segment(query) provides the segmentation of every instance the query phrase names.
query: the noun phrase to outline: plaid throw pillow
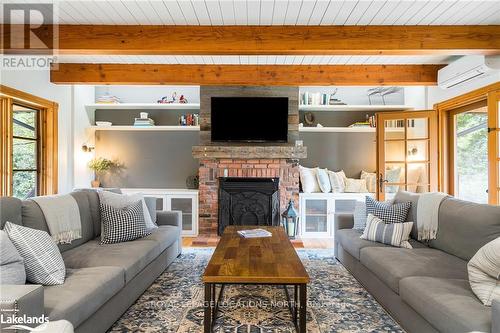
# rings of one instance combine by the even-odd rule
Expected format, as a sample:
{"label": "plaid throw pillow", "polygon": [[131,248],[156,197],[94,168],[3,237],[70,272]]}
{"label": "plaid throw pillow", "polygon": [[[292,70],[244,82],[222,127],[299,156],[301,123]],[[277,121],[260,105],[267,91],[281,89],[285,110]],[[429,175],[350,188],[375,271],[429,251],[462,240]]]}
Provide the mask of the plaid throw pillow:
{"label": "plaid throw pillow", "polygon": [[366,199],[366,213],[367,215],[371,214],[377,217],[386,223],[402,223],[406,221],[408,213],[411,207],[411,202],[406,202],[394,204],[385,202],[379,202],[372,198],[367,196]]}
{"label": "plaid throw pillow", "polygon": [[394,223],[388,224],[371,214],[369,214],[367,218],[367,224],[360,238],[385,244],[397,247],[412,249],[412,245],[408,242],[410,233],[414,222]]}
{"label": "plaid throw pillow", "polygon": [[134,240],[149,235],[151,232],[147,230],[142,207],[142,201],[139,201],[125,208],[115,208],[109,205],[101,203],[100,206],[101,219],[102,223],[101,244],[108,244],[124,242]]}

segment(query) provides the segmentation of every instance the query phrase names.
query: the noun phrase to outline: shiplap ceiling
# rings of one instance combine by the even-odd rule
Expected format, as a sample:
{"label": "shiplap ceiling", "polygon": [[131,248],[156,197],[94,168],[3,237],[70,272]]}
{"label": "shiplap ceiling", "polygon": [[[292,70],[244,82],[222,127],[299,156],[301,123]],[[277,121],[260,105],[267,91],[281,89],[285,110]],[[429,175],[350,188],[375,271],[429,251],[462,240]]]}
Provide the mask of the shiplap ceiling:
{"label": "shiplap ceiling", "polygon": [[226,56],[215,55],[211,56],[193,56],[189,55],[171,56],[150,56],[118,55],[104,56],[98,55],[94,56],[84,55],[62,55],[57,57],[57,62],[62,63],[109,63],[132,64],[228,64],[244,65],[246,64],[255,65],[356,65],[399,64],[446,64],[455,59],[455,57],[443,56],[334,56],[248,56],[244,55]]}
{"label": "shiplap ceiling", "polygon": [[[98,0],[77,1],[67,0],[47,0],[57,4],[59,24],[150,25],[481,25],[500,24],[500,0],[477,1],[471,0],[354,0],[185,0],[110,0],[106,1]],[[38,0],[3,0],[4,3],[19,3],[48,2]],[[13,16],[13,23],[23,23],[22,13]]]}

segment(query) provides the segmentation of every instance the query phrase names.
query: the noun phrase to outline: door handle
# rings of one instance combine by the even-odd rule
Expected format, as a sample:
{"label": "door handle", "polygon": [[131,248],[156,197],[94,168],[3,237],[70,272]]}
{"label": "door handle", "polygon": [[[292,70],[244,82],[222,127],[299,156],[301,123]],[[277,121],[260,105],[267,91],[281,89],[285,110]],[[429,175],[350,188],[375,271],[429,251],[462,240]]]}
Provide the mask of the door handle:
{"label": "door handle", "polygon": [[383,176],[380,172],[379,177],[379,186],[380,192],[383,192],[383,187],[384,183],[388,183],[388,180],[384,179],[383,180]]}

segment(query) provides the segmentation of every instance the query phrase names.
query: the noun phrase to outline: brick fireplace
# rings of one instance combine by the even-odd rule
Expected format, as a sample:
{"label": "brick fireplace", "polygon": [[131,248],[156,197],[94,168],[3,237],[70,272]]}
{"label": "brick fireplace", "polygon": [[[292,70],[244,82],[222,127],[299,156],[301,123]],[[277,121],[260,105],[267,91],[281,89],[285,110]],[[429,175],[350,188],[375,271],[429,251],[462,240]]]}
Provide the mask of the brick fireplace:
{"label": "brick fireplace", "polygon": [[[192,150],[193,156],[199,160],[199,215],[198,224],[200,237],[216,237],[218,233],[219,195],[219,181],[223,177],[258,178],[279,178],[279,192],[280,214],[284,211],[289,200],[293,199],[297,204],[297,199],[293,196],[299,193],[299,174],[298,165],[299,159],[307,157],[306,147],[296,146],[295,142],[298,138],[298,87],[263,87],[227,86],[222,87],[212,86],[207,87],[201,86],[200,91],[200,145],[194,146]],[[288,97],[289,102],[288,123],[288,139],[286,143],[271,144],[267,143],[231,143],[211,142],[211,97],[225,97],[241,96],[266,97],[274,96],[279,97]]]}

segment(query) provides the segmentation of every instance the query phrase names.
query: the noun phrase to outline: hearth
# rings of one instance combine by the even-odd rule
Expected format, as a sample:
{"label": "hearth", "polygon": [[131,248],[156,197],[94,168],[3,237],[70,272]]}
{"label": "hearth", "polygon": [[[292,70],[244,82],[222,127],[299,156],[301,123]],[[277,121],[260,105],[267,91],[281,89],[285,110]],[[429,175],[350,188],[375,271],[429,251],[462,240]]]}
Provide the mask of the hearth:
{"label": "hearth", "polygon": [[222,234],[226,226],[231,225],[274,226],[279,225],[280,213],[279,182],[279,178],[254,178],[236,177],[221,177],[219,180],[219,194],[218,235]]}

